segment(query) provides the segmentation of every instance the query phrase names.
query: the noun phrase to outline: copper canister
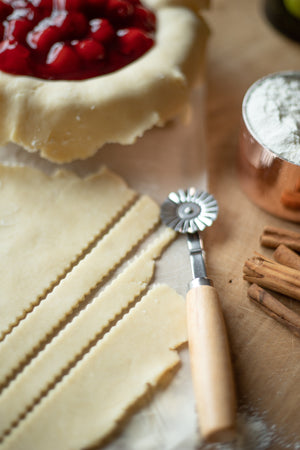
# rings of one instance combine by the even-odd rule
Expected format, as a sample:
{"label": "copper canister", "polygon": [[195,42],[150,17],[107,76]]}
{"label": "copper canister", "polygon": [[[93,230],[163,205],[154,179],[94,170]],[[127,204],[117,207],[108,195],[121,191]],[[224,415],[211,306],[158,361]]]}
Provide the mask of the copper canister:
{"label": "copper canister", "polygon": [[[247,92],[244,98],[242,110],[242,120],[239,139],[238,166],[238,171],[241,187],[247,195],[253,202],[266,211],[276,216],[295,222],[300,222],[300,166],[294,163],[276,155],[270,148],[266,148],[253,133],[247,119],[247,103],[251,90],[255,88],[255,83]],[[300,72],[289,72],[288,74],[299,76],[300,80]]]}

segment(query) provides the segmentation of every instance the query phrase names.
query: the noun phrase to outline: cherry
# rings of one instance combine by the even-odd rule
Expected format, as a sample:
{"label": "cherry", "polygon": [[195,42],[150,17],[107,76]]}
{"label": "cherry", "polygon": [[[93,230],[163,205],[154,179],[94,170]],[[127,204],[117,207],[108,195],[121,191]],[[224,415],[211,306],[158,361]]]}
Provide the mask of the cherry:
{"label": "cherry", "polygon": [[144,29],[148,31],[153,31],[155,30],[156,22],[156,18],[155,14],[151,11],[143,7],[144,6],[137,5],[135,8],[134,14],[133,25],[135,27]]}
{"label": "cherry", "polygon": [[48,53],[46,63],[48,68],[55,74],[64,74],[70,72],[75,72],[79,69],[80,65],[80,61],[78,56],[73,48],[67,44],[62,42],[58,42],[53,45]]}
{"label": "cherry", "polygon": [[80,37],[86,34],[88,30],[88,22],[85,16],[81,13],[75,11],[68,14],[67,15],[65,20],[61,27],[64,31],[64,35],[65,37],[70,39],[74,37]]}
{"label": "cherry", "polygon": [[42,21],[28,34],[27,38],[27,42],[31,48],[35,49],[40,52],[47,52],[54,43],[60,40],[61,32],[59,28],[54,25],[52,21],[48,17]]}
{"label": "cherry", "polygon": [[62,11],[70,11],[68,12],[75,11],[80,11],[84,9],[84,0],[53,0],[53,4],[55,8],[56,9]]}
{"label": "cherry", "polygon": [[103,45],[99,42],[95,41],[94,39],[88,38],[83,40],[75,42],[74,47],[78,55],[84,60],[88,62],[93,61],[100,60],[104,59],[105,55],[105,49]]}
{"label": "cherry", "polygon": [[47,79],[83,79],[88,78],[117,70],[145,53],[153,44],[152,34],[156,26],[155,15],[141,4],[140,0],[0,0],[0,65],[0,69],[14,74],[29,75]]}
{"label": "cherry", "polygon": [[50,48],[57,40],[57,31],[54,27],[50,27],[40,31],[32,32],[34,33],[28,35],[27,40],[28,44],[34,49],[35,49],[40,52],[45,52],[50,49]]}
{"label": "cherry", "polygon": [[153,41],[146,33],[141,30],[137,28],[131,28],[129,29],[124,29],[117,32],[118,39],[120,52],[125,55],[130,56],[136,58],[140,56],[148,50],[153,45]]}
{"label": "cherry", "polygon": [[103,18],[105,19],[95,18],[97,19],[92,19],[89,23],[91,36],[98,41],[104,43],[109,41],[114,37],[115,33],[114,29],[107,19]]}
{"label": "cherry", "polygon": [[126,0],[108,0],[107,3],[106,9],[107,13],[111,19],[112,21],[116,21],[116,22],[128,19],[129,17],[133,15],[134,11],[134,9],[133,4]]}
{"label": "cherry", "polygon": [[12,6],[7,3],[0,1],[0,20],[3,21],[7,16],[13,12],[13,10]]}
{"label": "cherry", "polygon": [[29,20],[25,18],[26,19],[20,18],[22,19],[15,19],[5,23],[4,39],[15,40],[19,42],[21,42],[25,41],[26,36],[28,32],[31,28],[32,24]]}
{"label": "cherry", "polygon": [[0,65],[3,70],[10,73],[17,74],[26,74],[30,73],[29,61],[30,55],[30,51],[22,45],[16,42],[12,42],[5,40],[0,43]]}

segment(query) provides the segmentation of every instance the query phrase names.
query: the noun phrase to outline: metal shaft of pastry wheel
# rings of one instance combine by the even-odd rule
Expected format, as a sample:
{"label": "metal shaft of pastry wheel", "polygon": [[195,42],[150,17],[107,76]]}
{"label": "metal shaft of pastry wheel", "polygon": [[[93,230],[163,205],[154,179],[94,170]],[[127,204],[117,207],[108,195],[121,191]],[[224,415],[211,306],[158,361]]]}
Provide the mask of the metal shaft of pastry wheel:
{"label": "metal shaft of pastry wheel", "polygon": [[161,208],[161,217],[163,222],[178,232],[187,234],[193,277],[186,299],[188,336],[192,375],[199,421],[199,426],[202,438],[208,442],[225,442],[233,440],[236,435],[236,398],[230,354],[225,324],[217,292],[207,276],[205,264],[203,245],[200,233],[216,219],[218,211],[218,205],[213,196],[203,191],[199,191],[194,188],[170,193]]}

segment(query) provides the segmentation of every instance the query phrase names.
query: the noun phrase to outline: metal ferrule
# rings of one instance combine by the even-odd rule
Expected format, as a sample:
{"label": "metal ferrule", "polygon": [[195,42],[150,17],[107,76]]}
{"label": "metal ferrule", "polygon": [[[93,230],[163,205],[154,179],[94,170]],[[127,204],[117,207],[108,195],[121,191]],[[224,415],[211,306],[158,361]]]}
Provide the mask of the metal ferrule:
{"label": "metal ferrule", "polygon": [[189,289],[190,289],[201,286],[213,286],[213,284],[212,280],[206,277],[200,277],[198,278],[194,278],[189,284]]}

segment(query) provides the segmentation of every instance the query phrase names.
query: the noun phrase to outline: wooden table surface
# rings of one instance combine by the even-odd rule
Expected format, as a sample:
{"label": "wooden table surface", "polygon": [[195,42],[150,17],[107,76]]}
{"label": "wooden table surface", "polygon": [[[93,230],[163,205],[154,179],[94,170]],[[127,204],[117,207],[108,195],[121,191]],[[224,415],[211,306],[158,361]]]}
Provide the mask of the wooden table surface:
{"label": "wooden table surface", "polygon": [[[245,260],[256,251],[266,254],[271,254],[259,246],[259,237],[265,225],[277,225],[299,230],[299,225],[279,220],[264,212],[250,202],[241,190],[237,179],[236,158],[242,99],[249,86],[259,78],[271,72],[300,69],[300,45],[283,37],[268,24],[262,12],[262,0],[212,0],[212,9],[205,14],[212,31],[208,49],[206,115],[206,138],[208,153],[207,157],[210,189],[219,202],[220,214],[214,226],[205,232],[205,244],[207,252],[208,271],[220,295],[229,334],[239,403],[239,414],[244,411],[251,416],[260,418],[270,431],[268,447],[262,445],[263,435],[257,446],[246,443],[244,450],[259,450],[300,449],[300,340],[250,302],[247,297],[247,283],[243,281],[242,270]],[[282,299],[292,308],[300,313],[300,302]],[[98,167],[105,157],[100,152],[93,160]],[[84,170],[86,164],[80,163]]]}
{"label": "wooden table surface", "polygon": [[[272,28],[264,16],[262,0],[216,0],[207,16],[212,32],[209,48],[207,73],[206,126],[206,135],[208,150],[209,184],[220,205],[220,214],[216,224],[206,233],[206,243],[209,272],[220,294],[232,347],[234,369],[236,378],[240,412],[245,409],[263,418],[272,433],[272,442],[268,448],[277,449],[300,448],[300,340],[250,302],[247,297],[247,283],[241,278],[244,261],[258,251],[267,255],[272,254],[259,246],[259,237],[265,224],[299,230],[299,225],[275,218],[261,210],[250,202],[240,188],[236,171],[236,158],[242,99],[249,86],[259,78],[269,73],[284,70],[300,70],[300,45],[284,37]],[[300,313],[300,303],[283,299],[292,308]]]}

